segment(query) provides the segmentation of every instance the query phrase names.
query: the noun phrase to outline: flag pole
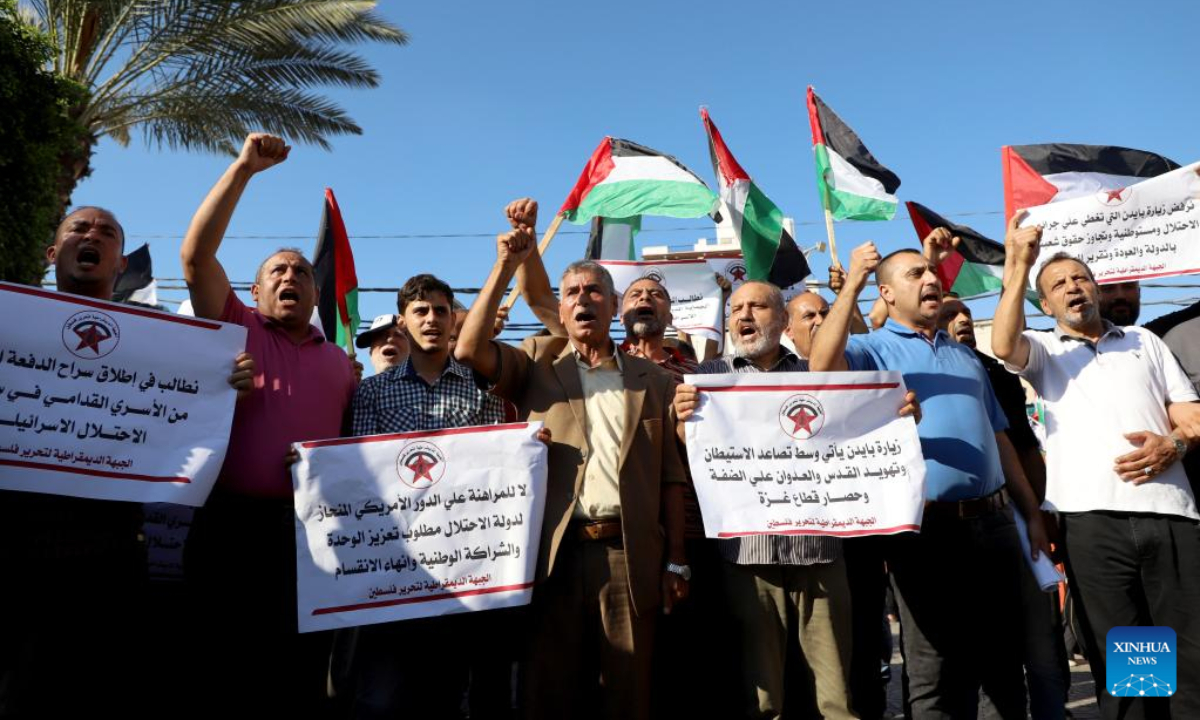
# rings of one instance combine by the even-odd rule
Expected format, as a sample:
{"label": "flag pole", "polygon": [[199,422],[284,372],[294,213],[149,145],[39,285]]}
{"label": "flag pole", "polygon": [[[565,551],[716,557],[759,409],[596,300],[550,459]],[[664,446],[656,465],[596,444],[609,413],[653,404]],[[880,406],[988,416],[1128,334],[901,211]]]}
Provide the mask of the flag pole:
{"label": "flag pole", "polygon": [[834,223],[832,214],[829,209],[825,209],[824,214],[832,266],[841,268],[841,264],[838,258],[834,228]]}
{"label": "flag pole", "polygon": [[342,322],[345,339],[345,345],[348,355],[352,358],[356,358],[356,351],[354,345],[354,334],[351,328],[349,319],[348,318]]}
{"label": "flag pole", "polygon": [[[558,230],[565,217],[563,214],[557,214],[542,239],[539,243],[536,252],[541,256],[545,252]],[[518,282],[502,304],[502,307],[511,309],[514,305],[520,294],[520,285]]]}

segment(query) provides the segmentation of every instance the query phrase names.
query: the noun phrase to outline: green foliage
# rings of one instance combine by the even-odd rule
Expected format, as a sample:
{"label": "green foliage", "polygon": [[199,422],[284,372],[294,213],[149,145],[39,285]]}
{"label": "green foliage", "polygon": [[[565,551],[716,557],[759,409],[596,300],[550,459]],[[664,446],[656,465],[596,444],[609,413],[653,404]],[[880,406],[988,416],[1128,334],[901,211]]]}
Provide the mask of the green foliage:
{"label": "green foliage", "polygon": [[0,214],[0,279],[31,284],[39,283],[44,273],[44,250],[53,233],[61,210],[58,188],[63,159],[79,152],[83,126],[70,118],[70,110],[84,101],[86,94],[79,84],[57,76],[45,69],[54,49],[43,34],[19,19],[16,0],[0,0],[0,109]]}

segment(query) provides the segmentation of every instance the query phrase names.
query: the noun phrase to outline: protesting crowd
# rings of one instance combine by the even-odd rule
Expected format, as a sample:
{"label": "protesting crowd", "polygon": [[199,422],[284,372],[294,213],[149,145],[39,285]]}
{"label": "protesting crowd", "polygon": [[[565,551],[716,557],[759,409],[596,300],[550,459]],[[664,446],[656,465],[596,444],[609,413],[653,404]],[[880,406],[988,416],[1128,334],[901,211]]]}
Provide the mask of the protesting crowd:
{"label": "protesting crowd", "polygon": [[[491,271],[467,309],[446,282],[413,266],[397,296],[396,314],[378,318],[355,342],[370,353],[372,376],[312,323],[319,292],[313,265],[300,250],[281,248],[257,266],[249,306],[234,291],[217,254],[244,190],[286,160],[290,149],[281,138],[255,134],[200,204],[182,241],[181,262],[197,323],[215,321],[245,328],[244,352],[231,352],[221,369],[234,410],[224,459],[211,491],[199,506],[184,548],[185,590],[167,621],[148,622],[140,505],[90,496],[2,490],[0,551],[9,570],[0,654],[0,717],[47,717],[90,711],[119,717],[201,715],[385,718],[883,718],[894,613],[900,625],[904,712],[909,718],[1065,718],[1070,677],[1060,597],[1040,583],[1033,565],[1061,563],[1103,718],[1200,718],[1200,523],[1187,456],[1200,441],[1200,370],[1188,316],[1157,332],[1137,326],[1137,283],[1100,286],[1079,256],[1041,251],[1043,228],[1014,214],[1004,242],[1004,283],[992,330],[993,358],[976,349],[972,314],[938,273],[962,239],[948,227],[933,227],[920,246],[883,255],[868,241],[830,272],[831,297],[810,290],[789,297],[767,280],[745,281],[729,293],[725,353],[699,362],[687,336],[672,334],[672,292],[659,278],[643,277],[620,289],[600,261],[574,261],[552,282],[537,248],[538,204],[523,198],[506,206]],[[297,534],[332,550],[391,542],[390,564],[437,566],[417,523],[398,537],[334,534],[356,516],[329,500],[310,513],[305,487],[332,477],[318,458],[359,438],[468,438],[445,431],[485,426],[528,435],[519,452],[539,496],[503,524],[529,528],[529,601],[363,622],[361,612],[417,607],[419,598],[381,580],[361,606],[298,612],[298,585],[312,560]],[[910,528],[718,533],[701,484],[733,485],[740,467],[711,471],[696,464],[694,435],[731,395],[778,426],[778,406],[756,395],[778,372],[784,387],[897,377],[903,384],[876,412],[898,438],[911,437],[923,488]],[[66,216],[47,255],[61,293],[108,302],[124,262],[125,230],[112,210],[82,206]],[[1106,640],[1112,628],[1165,625],[1175,631],[1178,679],[1171,697],[1117,697],[1106,680]],[[446,512],[477,497],[436,479],[450,440],[422,454],[387,458],[415,488],[436,489]],[[546,328],[515,346],[498,341],[512,284]],[[805,441],[819,417],[833,433],[837,399],[792,410],[790,436]],[[1056,326],[1043,332],[1025,329],[1029,286]],[[1032,432],[1023,379],[1044,402],[1044,445]],[[504,595],[481,578],[475,591],[438,589],[439,603]],[[866,494],[825,492],[818,504],[868,508]],[[343,585],[371,573],[345,562],[322,569]],[[866,318],[859,312],[860,295],[873,281],[880,299]],[[754,502],[770,511],[776,491],[765,484]],[[379,511],[359,506],[356,520],[389,514],[386,496]],[[338,618],[314,631],[306,617]],[[518,549],[479,551],[491,561]]]}

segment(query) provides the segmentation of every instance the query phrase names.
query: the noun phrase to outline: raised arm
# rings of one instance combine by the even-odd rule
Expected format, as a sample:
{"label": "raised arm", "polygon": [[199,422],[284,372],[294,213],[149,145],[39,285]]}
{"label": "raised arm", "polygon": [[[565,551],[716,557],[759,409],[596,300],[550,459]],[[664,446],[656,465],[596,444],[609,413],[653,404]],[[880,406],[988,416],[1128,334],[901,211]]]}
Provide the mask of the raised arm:
{"label": "raised arm", "polygon": [[[558,316],[558,299],[554,293],[540,253],[535,249],[517,269],[515,277],[523,298],[538,320],[543,323],[552,335],[566,337],[566,331]],[[523,198],[511,202],[505,209],[506,215],[514,230],[524,226],[532,233],[536,243],[536,227],[538,211],[537,202],[531,198]]]}
{"label": "raised arm", "polygon": [[497,258],[492,270],[478,297],[469,310],[455,347],[455,357],[492,382],[498,381],[500,367],[497,351],[492,342],[497,311],[506,289],[517,268],[535,248],[532,231],[526,227],[522,227],[497,236]]}
{"label": "raised arm", "polygon": [[287,160],[290,147],[279,137],[256,133],[247,137],[239,156],[228,168],[208,194],[193,217],[183,241],[181,249],[181,262],[196,317],[215,319],[220,316],[230,291],[230,283],[216,255],[234,211],[245,188],[253,175]]}
{"label": "raised arm", "polygon": [[873,242],[868,242],[854,249],[851,256],[850,270],[846,278],[845,285],[839,293],[819,331],[814,335],[809,366],[812,371],[843,371],[848,369],[845,351],[852,320],[857,309],[857,301],[871,274],[879,264],[881,257]]}
{"label": "raised arm", "polygon": [[1042,230],[1040,226],[1017,227],[1026,213],[1020,210],[1010,221],[1005,239],[1006,265],[1004,287],[994,317],[992,340],[992,349],[996,357],[1021,370],[1027,365],[1030,351],[1029,341],[1022,333],[1025,328],[1024,297],[1031,270],[1039,254]]}
{"label": "raised arm", "polygon": [[[829,269],[828,286],[835,296],[840,294],[845,285],[845,279],[846,273],[844,268],[839,265],[831,265]],[[853,315],[850,322],[849,331],[850,334],[866,334],[871,330],[866,323],[856,302],[853,311]]]}

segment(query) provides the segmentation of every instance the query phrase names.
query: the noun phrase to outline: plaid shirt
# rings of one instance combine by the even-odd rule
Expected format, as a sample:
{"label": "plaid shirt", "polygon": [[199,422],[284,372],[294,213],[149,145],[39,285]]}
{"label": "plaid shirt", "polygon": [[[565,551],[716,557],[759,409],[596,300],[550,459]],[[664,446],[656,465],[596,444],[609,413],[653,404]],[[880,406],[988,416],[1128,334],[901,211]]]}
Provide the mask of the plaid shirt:
{"label": "plaid shirt", "polygon": [[503,401],[488,391],[485,381],[464,365],[451,357],[440,377],[431,385],[418,375],[408,358],[400,365],[366,379],[360,385],[353,399],[351,434],[355,436],[402,432],[429,431],[457,427],[496,424],[504,421]]}
{"label": "plaid shirt", "polygon": [[[811,535],[786,536],[782,535],[758,535],[717,541],[719,550],[724,559],[737,564],[800,565],[809,565],[833,562],[839,557],[841,550],[841,538]],[[744,358],[726,356],[705,361],[696,372],[702,374],[747,373],[764,372],[750,361]],[[808,362],[781,346],[781,357],[768,372],[808,372]]]}

